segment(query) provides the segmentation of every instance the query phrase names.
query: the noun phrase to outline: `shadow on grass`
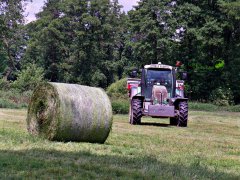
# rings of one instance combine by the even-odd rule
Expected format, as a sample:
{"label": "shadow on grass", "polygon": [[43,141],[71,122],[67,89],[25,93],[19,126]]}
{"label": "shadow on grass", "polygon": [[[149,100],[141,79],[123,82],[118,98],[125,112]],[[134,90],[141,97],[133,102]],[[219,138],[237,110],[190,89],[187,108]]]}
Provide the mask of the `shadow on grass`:
{"label": "shadow on grass", "polygon": [[163,123],[151,122],[141,122],[141,125],[147,126],[151,126],[164,127],[169,127],[172,125]]}
{"label": "shadow on grass", "polygon": [[0,151],[0,177],[4,179],[14,179],[18,178],[29,179],[35,178],[48,179],[64,179],[68,178],[83,179],[100,179],[114,179],[118,178],[131,179],[236,179],[240,178],[236,176],[215,171],[216,172],[211,171],[206,167],[200,165],[199,160],[193,163],[187,167],[182,164],[170,164],[158,161],[157,159],[150,157],[140,157],[118,154],[120,155],[101,155],[92,153],[88,151],[70,152],[53,150],[33,149],[32,150],[22,151]]}

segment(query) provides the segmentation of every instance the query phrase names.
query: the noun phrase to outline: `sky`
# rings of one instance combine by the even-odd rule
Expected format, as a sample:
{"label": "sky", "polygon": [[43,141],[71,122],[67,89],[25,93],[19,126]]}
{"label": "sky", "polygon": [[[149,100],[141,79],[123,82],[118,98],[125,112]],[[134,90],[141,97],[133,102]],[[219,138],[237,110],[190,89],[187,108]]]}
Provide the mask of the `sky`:
{"label": "sky", "polygon": [[[41,9],[44,3],[44,0],[32,0],[32,3],[28,3],[26,7],[25,13],[27,16],[26,18],[27,22],[30,22],[35,20],[36,18],[35,19],[35,14],[39,12]],[[119,2],[122,6],[123,4],[123,10],[126,12],[132,9],[134,5],[137,5],[137,1],[139,0],[119,0]]]}

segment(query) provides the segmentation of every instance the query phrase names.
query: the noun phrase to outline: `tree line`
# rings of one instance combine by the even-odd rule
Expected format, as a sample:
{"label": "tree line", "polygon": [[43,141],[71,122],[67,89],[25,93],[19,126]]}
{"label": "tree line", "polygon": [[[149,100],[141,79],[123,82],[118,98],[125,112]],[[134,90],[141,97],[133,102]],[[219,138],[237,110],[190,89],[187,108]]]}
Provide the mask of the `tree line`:
{"label": "tree line", "polygon": [[[12,82],[22,80],[21,85],[29,79],[42,77],[47,80],[57,82],[75,83],[106,88],[114,82],[126,76],[133,67],[140,67],[145,64],[161,62],[165,64],[174,65],[176,61],[182,61],[183,69],[187,71],[189,75],[186,88],[187,94],[191,99],[206,102],[213,101],[220,104],[240,104],[240,1],[236,0],[210,0],[206,1],[184,0],[140,0],[137,6],[127,13],[123,12],[122,7],[117,0],[87,0],[83,1],[73,0],[46,0],[41,12],[37,13],[37,20],[28,24],[24,24],[24,3],[31,3],[26,0],[0,0],[0,75],[3,80]],[[23,90],[30,87],[26,86]]]}

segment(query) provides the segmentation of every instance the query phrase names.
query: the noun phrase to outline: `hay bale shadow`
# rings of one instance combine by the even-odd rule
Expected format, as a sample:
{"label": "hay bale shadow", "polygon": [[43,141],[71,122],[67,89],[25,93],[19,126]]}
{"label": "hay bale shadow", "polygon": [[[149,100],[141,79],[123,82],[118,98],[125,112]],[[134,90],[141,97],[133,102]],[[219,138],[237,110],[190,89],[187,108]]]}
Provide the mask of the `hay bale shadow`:
{"label": "hay bale shadow", "polygon": [[65,179],[69,178],[80,179],[117,179],[121,178],[126,179],[194,179],[236,179],[240,178],[234,175],[215,171],[210,171],[209,168],[202,166],[198,163],[191,164],[190,166],[185,166],[182,164],[171,164],[164,162],[162,162],[150,156],[139,157],[132,155],[132,156],[120,154],[110,155],[101,155],[92,153],[89,151],[83,151],[71,152],[54,150],[34,149],[24,151],[0,150],[0,177],[4,179],[19,179],[17,178],[30,179],[34,178],[41,179]]}

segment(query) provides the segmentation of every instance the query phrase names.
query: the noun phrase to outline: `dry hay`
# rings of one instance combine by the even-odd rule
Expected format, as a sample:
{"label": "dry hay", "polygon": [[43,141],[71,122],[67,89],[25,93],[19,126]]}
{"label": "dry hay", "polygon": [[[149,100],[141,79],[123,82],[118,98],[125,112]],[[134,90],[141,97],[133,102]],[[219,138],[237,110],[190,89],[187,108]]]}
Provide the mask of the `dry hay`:
{"label": "dry hay", "polygon": [[27,122],[28,130],[31,134],[41,136],[50,140],[63,141],[77,141],[81,142],[104,143],[108,136],[112,125],[112,109],[110,101],[107,95],[102,89],[73,84],[55,83],[45,83],[38,86],[34,92],[31,99],[28,110]]}

